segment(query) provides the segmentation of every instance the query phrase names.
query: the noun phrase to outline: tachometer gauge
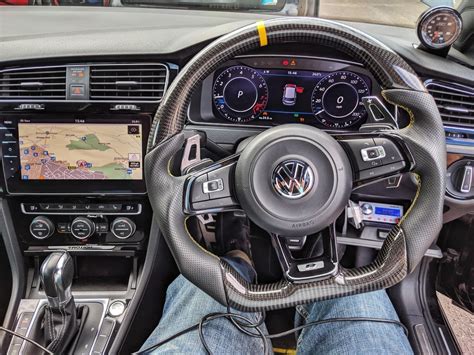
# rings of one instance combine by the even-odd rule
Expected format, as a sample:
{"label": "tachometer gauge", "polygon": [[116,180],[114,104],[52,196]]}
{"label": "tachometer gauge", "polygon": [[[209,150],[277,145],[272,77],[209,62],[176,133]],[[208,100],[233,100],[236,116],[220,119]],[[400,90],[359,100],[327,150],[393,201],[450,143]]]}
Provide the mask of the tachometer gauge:
{"label": "tachometer gauge", "polygon": [[223,71],[217,78],[214,84],[213,93],[213,98],[214,104],[218,112],[227,119],[234,122],[248,122],[258,117],[261,112],[265,109],[268,99],[268,90],[266,82],[260,74],[255,70],[249,67],[243,66],[233,66]]}
{"label": "tachometer gauge", "polygon": [[457,40],[462,30],[462,20],[460,15],[457,11],[450,7],[444,6],[439,6],[429,9],[423,13],[418,20],[417,29],[417,33],[420,41],[425,48],[433,50],[440,50],[448,48]]}
{"label": "tachometer gauge", "polygon": [[344,128],[354,125],[366,115],[366,111],[361,100],[362,97],[370,95],[368,86],[364,80],[358,75],[352,72],[344,71],[338,71],[330,74],[321,79],[313,90],[311,103],[313,112],[317,120],[327,127],[334,128]]}

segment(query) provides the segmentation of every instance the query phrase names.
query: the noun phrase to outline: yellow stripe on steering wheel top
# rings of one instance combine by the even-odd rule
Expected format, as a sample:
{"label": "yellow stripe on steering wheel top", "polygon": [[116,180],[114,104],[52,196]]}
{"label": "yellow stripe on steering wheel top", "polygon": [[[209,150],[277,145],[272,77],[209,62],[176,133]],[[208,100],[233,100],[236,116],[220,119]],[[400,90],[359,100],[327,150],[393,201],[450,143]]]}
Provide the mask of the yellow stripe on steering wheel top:
{"label": "yellow stripe on steering wheel top", "polygon": [[262,21],[260,21],[256,23],[260,41],[260,46],[262,47],[267,45],[268,43],[267,35],[264,22]]}

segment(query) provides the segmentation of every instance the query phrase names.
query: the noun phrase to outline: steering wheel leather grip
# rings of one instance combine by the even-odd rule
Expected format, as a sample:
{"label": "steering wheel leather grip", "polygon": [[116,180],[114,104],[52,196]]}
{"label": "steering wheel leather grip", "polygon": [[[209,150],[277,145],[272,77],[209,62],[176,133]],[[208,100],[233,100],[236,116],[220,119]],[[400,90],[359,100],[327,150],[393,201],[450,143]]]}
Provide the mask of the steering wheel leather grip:
{"label": "steering wheel leather grip", "polygon": [[157,221],[173,256],[181,273],[190,281],[219,302],[225,304],[226,301],[219,258],[205,250],[192,238],[186,227],[186,217],[183,211],[183,184],[186,177],[176,177],[172,175],[170,165],[173,157],[185,142],[184,133],[178,133],[156,147],[146,155],[145,159],[147,188],[154,212],[154,217]]}
{"label": "steering wheel leather grip", "polygon": [[405,129],[384,133],[402,140],[416,163],[410,168],[419,178],[420,182],[416,199],[400,223],[389,233],[375,261],[368,266],[352,269],[339,268],[336,274],[323,280],[298,283],[285,279],[276,283],[264,285],[249,284],[229,265],[204,249],[195,242],[186,229],[185,205],[189,198],[189,176],[173,177],[169,168],[171,159],[184,143],[183,129],[190,100],[193,92],[200,82],[226,61],[259,47],[261,42],[259,32],[256,25],[247,26],[216,40],[201,51],[185,66],[168,90],[154,119],[153,129],[158,129],[158,144],[145,157],[145,170],[148,192],[155,216],[181,272],[186,278],[221,303],[245,311],[256,311],[283,308],[309,302],[376,290],[389,287],[399,282],[414,269],[437,236],[441,228],[446,160],[446,151],[442,122],[433,99],[426,91],[412,69],[395,53],[374,39],[349,27],[329,21],[307,18],[279,18],[264,22],[268,45],[288,42],[309,43],[325,45],[347,53],[366,66],[383,87],[383,94],[386,100],[407,110],[411,118],[411,124]]}
{"label": "steering wheel leather grip", "polygon": [[410,116],[410,125],[398,132],[408,146],[416,162],[413,172],[417,175],[419,187],[416,197],[400,224],[407,236],[407,253],[409,272],[414,270],[423,257],[426,251],[436,239],[442,227],[445,190],[446,156],[445,134],[440,115],[433,97],[426,92],[420,92],[395,89],[391,90],[384,90],[382,94],[388,102],[395,104],[406,110]]}

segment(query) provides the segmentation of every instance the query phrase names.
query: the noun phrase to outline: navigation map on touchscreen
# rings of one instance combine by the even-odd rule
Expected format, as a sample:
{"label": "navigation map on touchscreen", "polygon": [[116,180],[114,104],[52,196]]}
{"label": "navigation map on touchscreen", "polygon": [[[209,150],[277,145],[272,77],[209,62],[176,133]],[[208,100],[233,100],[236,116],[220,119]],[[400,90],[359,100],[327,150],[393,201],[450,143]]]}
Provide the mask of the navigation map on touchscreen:
{"label": "navigation map on touchscreen", "polygon": [[18,127],[20,147],[21,180],[102,180],[106,179],[121,180],[139,180],[143,178],[142,161],[142,129],[141,124],[117,124],[61,123],[56,124],[46,123],[19,123]]}

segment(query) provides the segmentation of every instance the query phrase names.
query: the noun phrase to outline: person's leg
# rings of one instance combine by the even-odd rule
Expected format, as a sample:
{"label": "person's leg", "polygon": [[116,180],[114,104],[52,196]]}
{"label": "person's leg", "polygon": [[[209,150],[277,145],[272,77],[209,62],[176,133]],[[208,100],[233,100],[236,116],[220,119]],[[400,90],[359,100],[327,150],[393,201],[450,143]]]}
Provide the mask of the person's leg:
{"label": "person's leg", "polygon": [[[168,287],[163,314],[159,324],[141,348],[143,350],[197,323],[208,314],[216,312],[227,312],[227,309],[195,286],[181,275]],[[263,354],[263,341],[258,338],[252,338],[237,330],[235,326],[227,319],[216,319],[204,325],[204,332],[205,340],[213,354],[228,354],[232,353],[243,354]],[[194,330],[167,343],[150,353],[191,354],[204,354],[205,352],[199,337],[198,331]],[[233,310],[231,312],[247,317],[255,324],[260,319],[261,313],[245,313]],[[243,274],[250,271],[243,271],[251,266],[240,265],[238,260],[229,259],[230,263]],[[267,335],[267,328],[263,324],[260,328]]]}
{"label": "person's leg", "polygon": [[[298,339],[298,354],[373,354],[413,354],[412,350],[401,326],[394,324],[390,324],[371,322],[333,322],[310,327],[303,330]],[[309,322],[333,318],[367,317],[394,320],[399,319],[388,296],[384,290],[324,301],[297,307],[296,326],[301,325]]]}

